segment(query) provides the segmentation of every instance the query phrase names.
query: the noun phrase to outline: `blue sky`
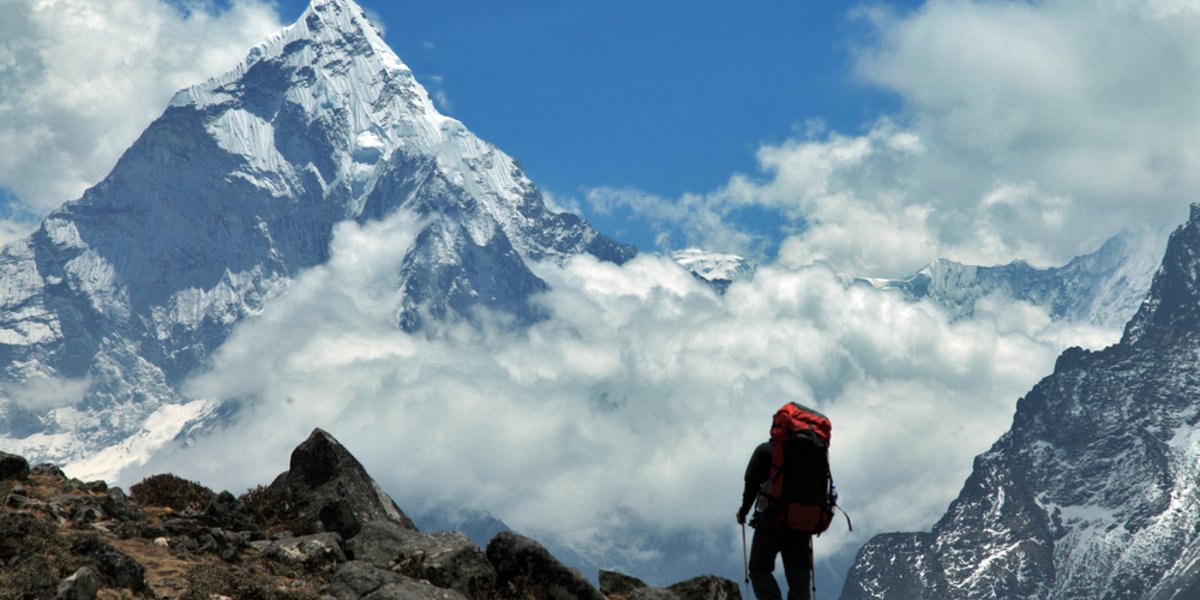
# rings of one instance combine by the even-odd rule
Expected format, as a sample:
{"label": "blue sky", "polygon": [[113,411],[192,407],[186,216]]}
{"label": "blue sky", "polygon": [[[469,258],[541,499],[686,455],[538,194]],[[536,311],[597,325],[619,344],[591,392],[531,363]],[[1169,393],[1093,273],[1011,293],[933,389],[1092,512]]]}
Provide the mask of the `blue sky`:
{"label": "blue sky", "polygon": [[[854,75],[854,52],[868,41],[869,28],[853,15],[855,4],[839,1],[725,3],[709,1],[519,2],[403,2],[365,0],[359,3],[385,28],[386,39],[438,101],[441,109],[521,161],[529,176],[545,191],[565,202],[576,200],[588,189],[599,187],[631,188],[666,197],[709,191],[721,185],[734,172],[752,172],[756,169],[755,152],[763,143],[781,143],[819,120],[834,130],[853,132],[897,108],[896,96]],[[600,213],[583,204],[578,208],[603,231],[647,250],[655,249],[654,232],[627,210]],[[775,212],[741,211],[737,217],[749,227],[778,237]],[[280,5],[285,22],[296,18],[308,2],[291,0]]]}
{"label": "blue sky", "polygon": [[[1157,230],[1180,222],[1200,189],[1200,156],[1194,150],[1200,122],[1188,99],[1198,97],[1200,7],[1192,0],[1155,0],[1134,4],[1118,0],[912,0],[719,3],[715,2],[401,1],[361,0],[386,31],[387,40],[449,114],[515,158],[559,206],[578,211],[611,236],[651,251],[697,246],[795,267],[823,260],[855,275],[906,276],[940,256],[974,264],[997,264],[1019,259],[1050,267],[1096,248],[1129,225]],[[306,0],[64,0],[50,5],[21,0],[0,5],[0,189],[10,190],[0,240],[19,238],[40,217],[99,181],[177,90],[229,70],[256,43],[303,12]]]}
{"label": "blue sky", "polygon": [[[861,82],[853,73],[852,49],[863,43],[864,28],[848,15],[853,4],[840,1],[724,3],[707,1],[523,2],[403,2],[366,0],[360,3],[382,22],[388,42],[434,95],[445,94],[441,109],[520,160],[535,181],[555,194],[576,194],[580,187],[627,184],[657,195],[705,191],[722,184],[732,171],[754,169],[754,152],[762,142],[782,142],[815,118],[848,132],[896,108],[895,96]],[[307,2],[291,0],[281,7],[285,20],[300,13]]]}

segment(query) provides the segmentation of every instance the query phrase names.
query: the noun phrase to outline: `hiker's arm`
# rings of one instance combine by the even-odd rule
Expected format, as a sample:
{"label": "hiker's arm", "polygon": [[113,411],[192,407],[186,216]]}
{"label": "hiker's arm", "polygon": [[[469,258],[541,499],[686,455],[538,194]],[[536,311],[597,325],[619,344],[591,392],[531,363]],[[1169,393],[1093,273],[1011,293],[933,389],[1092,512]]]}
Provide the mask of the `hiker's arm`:
{"label": "hiker's arm", "polygon": [[745,474],[742,504],[737,514],[739,523],[744,522],[746,516],[752,507],[763,482],[770,476],[771,450],[769,443],[764,443],[755,449],[750,460]]}

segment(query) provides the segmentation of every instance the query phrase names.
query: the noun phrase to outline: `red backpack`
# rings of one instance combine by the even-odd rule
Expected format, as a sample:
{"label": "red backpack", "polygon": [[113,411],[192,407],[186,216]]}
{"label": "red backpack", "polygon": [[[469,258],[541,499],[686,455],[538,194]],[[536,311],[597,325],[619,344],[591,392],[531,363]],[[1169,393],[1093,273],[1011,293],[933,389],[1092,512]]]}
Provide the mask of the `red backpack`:
{"label": "red backpack", "polygon": [[770,477],[763,485],[758,502],[759,522],[772,524],[776,527],[817,535],[827,530],[833,518],[836,505],[836,493],[829,468],[828,455],[832,427],[829,419],[819,412],[795,403],[788,403],[778,410],[774,416],[771,432],[773,455]]}

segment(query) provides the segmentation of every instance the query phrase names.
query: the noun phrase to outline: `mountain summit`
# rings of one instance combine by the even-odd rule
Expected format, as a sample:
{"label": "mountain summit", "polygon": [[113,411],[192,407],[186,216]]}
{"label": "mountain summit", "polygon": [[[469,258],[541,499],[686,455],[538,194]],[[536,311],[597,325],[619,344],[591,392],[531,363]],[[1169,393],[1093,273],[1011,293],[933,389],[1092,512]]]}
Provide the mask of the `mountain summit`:
{"label": "mountain summit", "polygon": [[423,226],[395,281],[404,298],[396,310],[396,326],[416,332],[432,321],[478,320],[482,308],[518,325],[541,318],[526,299],[547,286],[528,268],[528,261],[559,260],[584,252],[619,264],[635,251],[602,235],[574,214],[553,212],[514,160],[437,111],[429,96],[352,0],[315,0],[297,22],[270,37],[231,72],[180,92],[100,183],[47,217],[32,236],[0,248],[0,448],[67,465],[87,477],[109,476],[178,434],[187,422],[208,416],[215,406],[181,396],[179,384],[207,361],[240,321],[259,312],[303,270],[327,262],[335,224],[384,218],[402,208],[418,214]]}
{"label": "mountain summit", "polygon": [[874,538],[861,550],[845,584],[842,600],[1039,598],[1048,600],[1136,598],[1150,600],[1200,597],[1200,486],[1200,404],[1200,363],[1195,359],[1200,337],[1200,205],[1193,205],[1189,221],[1173,233],[1149,293],[1118,344],[1094,353],[1072,347],[1061,355],[1053,372],[1019,401],[1011,429],[975,461],[974,469],[957,498],[931,532],[885,534]]}

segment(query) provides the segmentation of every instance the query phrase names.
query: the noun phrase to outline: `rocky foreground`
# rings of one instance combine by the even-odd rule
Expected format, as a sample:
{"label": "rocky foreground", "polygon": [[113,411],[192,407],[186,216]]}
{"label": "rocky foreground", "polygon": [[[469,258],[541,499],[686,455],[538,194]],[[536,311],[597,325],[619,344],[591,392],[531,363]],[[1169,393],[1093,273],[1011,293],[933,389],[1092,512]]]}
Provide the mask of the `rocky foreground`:
{"label": "rocky foreground", "polygon": [[633,577],[601,570],[599,591],[580,572],[566,567],[535,541],[508,531],[497,534],[483,550],[459,532],[422,533],[334,437],[318,429],[292,453],[289,469],[268,486],[253,489],[238,498],[171,475],[155,475],[131,487],[129,494],[104,482],[69,479],[55,465],[30,466],[23,457],[0,453],[0,496],[4,501],[0,526],[0,599],[39,599],[84,600],[98,598],[321,600],[583,599],[610,600],[705,599],[722,600],[742,597],[736,582],[711,576],[698,577],[666,588],[650,588]]}

